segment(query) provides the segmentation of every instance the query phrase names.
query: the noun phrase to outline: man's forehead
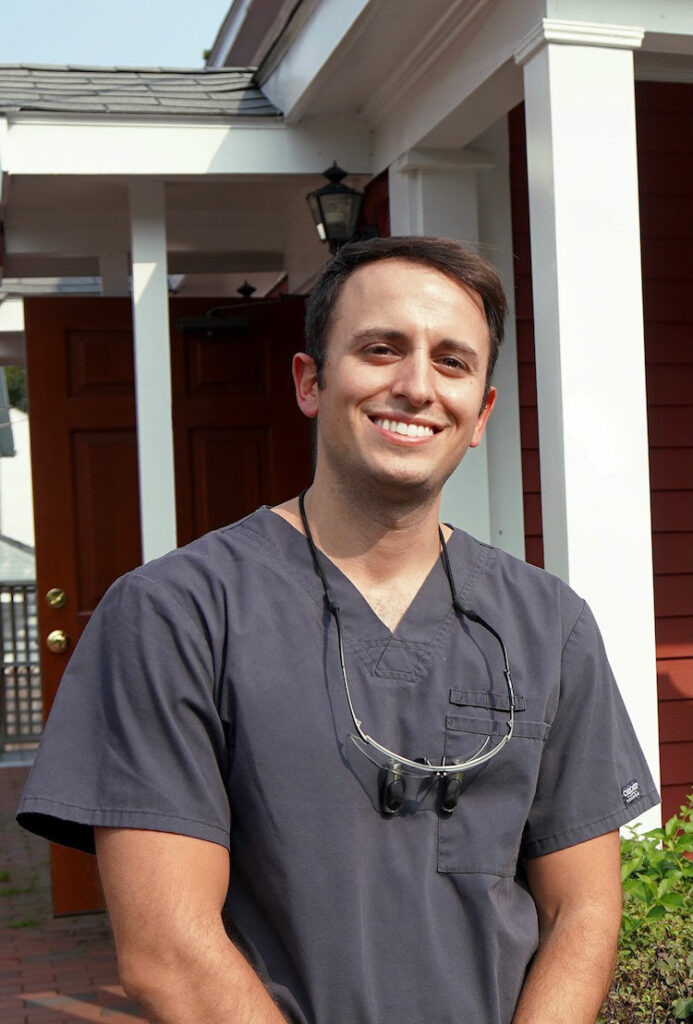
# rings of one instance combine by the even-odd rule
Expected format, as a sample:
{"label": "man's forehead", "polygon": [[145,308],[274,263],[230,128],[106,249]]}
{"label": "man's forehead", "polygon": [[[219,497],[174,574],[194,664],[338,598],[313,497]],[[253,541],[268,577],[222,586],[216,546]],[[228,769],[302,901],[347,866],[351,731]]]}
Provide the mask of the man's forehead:
{"label": "man's forehead", "polygon": [[486,314],[482,297],[479,293],[452,275],[439,268],[426,263],[399,257],[393,257],[370,262],[356,268],[344,282],[330,318],[330,327],[340,318],[344,307],[356,292],[359,302],[368,301],[376,307],[390,284],[395,289],[406,278],[406,298],[415,295],[418,288],[423,292],[427,285],[437,278],[475,304],[485,320]]}

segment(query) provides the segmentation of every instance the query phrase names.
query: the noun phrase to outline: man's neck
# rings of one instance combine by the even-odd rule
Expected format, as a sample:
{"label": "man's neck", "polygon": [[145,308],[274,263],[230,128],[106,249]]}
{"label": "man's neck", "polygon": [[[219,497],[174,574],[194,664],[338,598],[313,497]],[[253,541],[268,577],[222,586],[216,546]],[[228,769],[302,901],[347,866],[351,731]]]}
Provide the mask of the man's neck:
{"label": "man's neck", "polygon": [[317,479],[306,495],[306,512],[316,543],[337,564],[349,563],[357,565],[368,575],[383,581],[389,577],[395,578],[426,563],[429,569],[439,554],[438,518],[440,497],[434,496],[418,502],[389,501],[374,492],[353,494],[333,484],[323,484]]}

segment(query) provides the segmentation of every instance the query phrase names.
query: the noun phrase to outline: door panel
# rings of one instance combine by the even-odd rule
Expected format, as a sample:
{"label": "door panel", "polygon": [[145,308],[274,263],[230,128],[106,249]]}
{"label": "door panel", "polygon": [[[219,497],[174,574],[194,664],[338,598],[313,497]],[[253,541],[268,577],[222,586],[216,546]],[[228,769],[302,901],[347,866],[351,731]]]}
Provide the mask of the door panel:
{"label": "door panel", "polygon": [[75,529],[80,544],[77,571],[78,592],[83,596],[83,613],[88,617],[110,584],[129,567],[135,567],[141,560],[139,529],[139,499],[137,465],[136,434],[134,430],[90,430],[75,432],[72,437],[72,463],[74,475]]}
{"label": "door panel", "polygon": [[[129,301],[118,299],[32,298],[25,300],[25,318],[36,539],[37,589],[44,710],[47,715],[68,659],[97,601],[114,577],[139,564],[140,553],[133,369]],[[55,914],[74,913],[99,908],[103,902],[93,857],[53,846],[51,856]],[[51,653],[44,639],[54,629],[62,629],[70,639],[65,653]],[[66,602],[62,608],[49,608],[44,595],[54,586],[65,590]],[[116,449],[121,456],[111,462]]]}
{"label": "door panel", "polygon": [[199,326],[199,321],[215,304],[209,299],[177,299],[172,305],[172,368],[178,534],[179,544],[243,516],[261,504],[277,504],[309,484],[311,476],[310,424],[297,409],[291,377],[291,357],[302,347],[304,302],[301,298],[285,297],[270,301],[225,303],[218,312],[229,325],[223,328]]}
{"label": "door panel", "polygon": [[[141,563],[131,305],[129,298],[60,298],[25,299],[25,316],[36,531],[37,578],[44,706],[48,713],[69,656],[95,606],[113,579]],[[171,305],[174,448],[179,544],[245,515],[262,503],[275,504],[308,485],[311,476],[310,427],[295,406],[290,373],[291,354],[302,347],[303,299],[287,298],[260,303],[173,299]],[[103,903],[93,858],[61,847],[52,847],[54,913],[63,914],[100,909]],[[234,330],[178,329],[180,319],[204,316],[211,307],[229,306],[239,324]],[[46,648],[45,637],[60,628],[71,638],[67,651],[56,655]],[[62,608],[50,607],[44,598],[49,588],[63,588],[68,599]]]}
{"label": "door panel", "polygon": [[[243,517],[248,509],[254,509],[262,503],[262,496],[267,493],[267,467],[269,460],[269,431],[265,426],[255,428],[193,429],[189,431],[191,470],[191,488],[194,501],[193,534],[198,534]],[[228,486],[219,483],[220,466]]]}
{"label": "door panel", "polygon": [[[25,302],[33,482],[36,529],[38,602],[42,636],[54,628],[62,628],[70,635],[70,647],[64,656],[47,655],[45,645],[42,672],[46,712],[51,706],[65,663],[98,599],[115,576],[132,568],[140,561],[137,466],[135,440],[134,376],[131,347],[130,307],[128,300],[84,298],[29,298]],[[42,598],[47,590],[58,585],[64,589],[68,600],[62,609],[49,608]]]}

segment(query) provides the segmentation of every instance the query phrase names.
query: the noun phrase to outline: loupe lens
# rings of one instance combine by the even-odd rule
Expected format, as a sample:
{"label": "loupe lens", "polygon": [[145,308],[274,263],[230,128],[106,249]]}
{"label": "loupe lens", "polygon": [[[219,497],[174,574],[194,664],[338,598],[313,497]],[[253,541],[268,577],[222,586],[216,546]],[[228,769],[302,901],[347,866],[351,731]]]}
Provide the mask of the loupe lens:
{"label": "loupe lens", "polygon": [[382,813],[388,816],[399,814],[404,804],[406,782],[402,774],[398,770],[399,766],[395,765],[389,768],[381,770],[380,789],[380,800]]}

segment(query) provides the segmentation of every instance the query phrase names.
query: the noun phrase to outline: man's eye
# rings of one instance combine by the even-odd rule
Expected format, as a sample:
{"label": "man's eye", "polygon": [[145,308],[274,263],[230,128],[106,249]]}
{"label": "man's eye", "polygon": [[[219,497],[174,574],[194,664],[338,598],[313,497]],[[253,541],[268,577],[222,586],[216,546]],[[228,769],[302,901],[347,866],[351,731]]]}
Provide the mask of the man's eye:
{"label": "man's eye", "polygon": [[367,350],[367,354],[375,356],[387,356],[392,354],[394,350],[393,350],[392,346],[382,343],[370,346]]}
{"label": "man's eye", "polygon": [[465,363],[457,357],[451,356],[444,356],[439,361],[442,366],[452,371],[459,372],[464,372],[467,368]]}

